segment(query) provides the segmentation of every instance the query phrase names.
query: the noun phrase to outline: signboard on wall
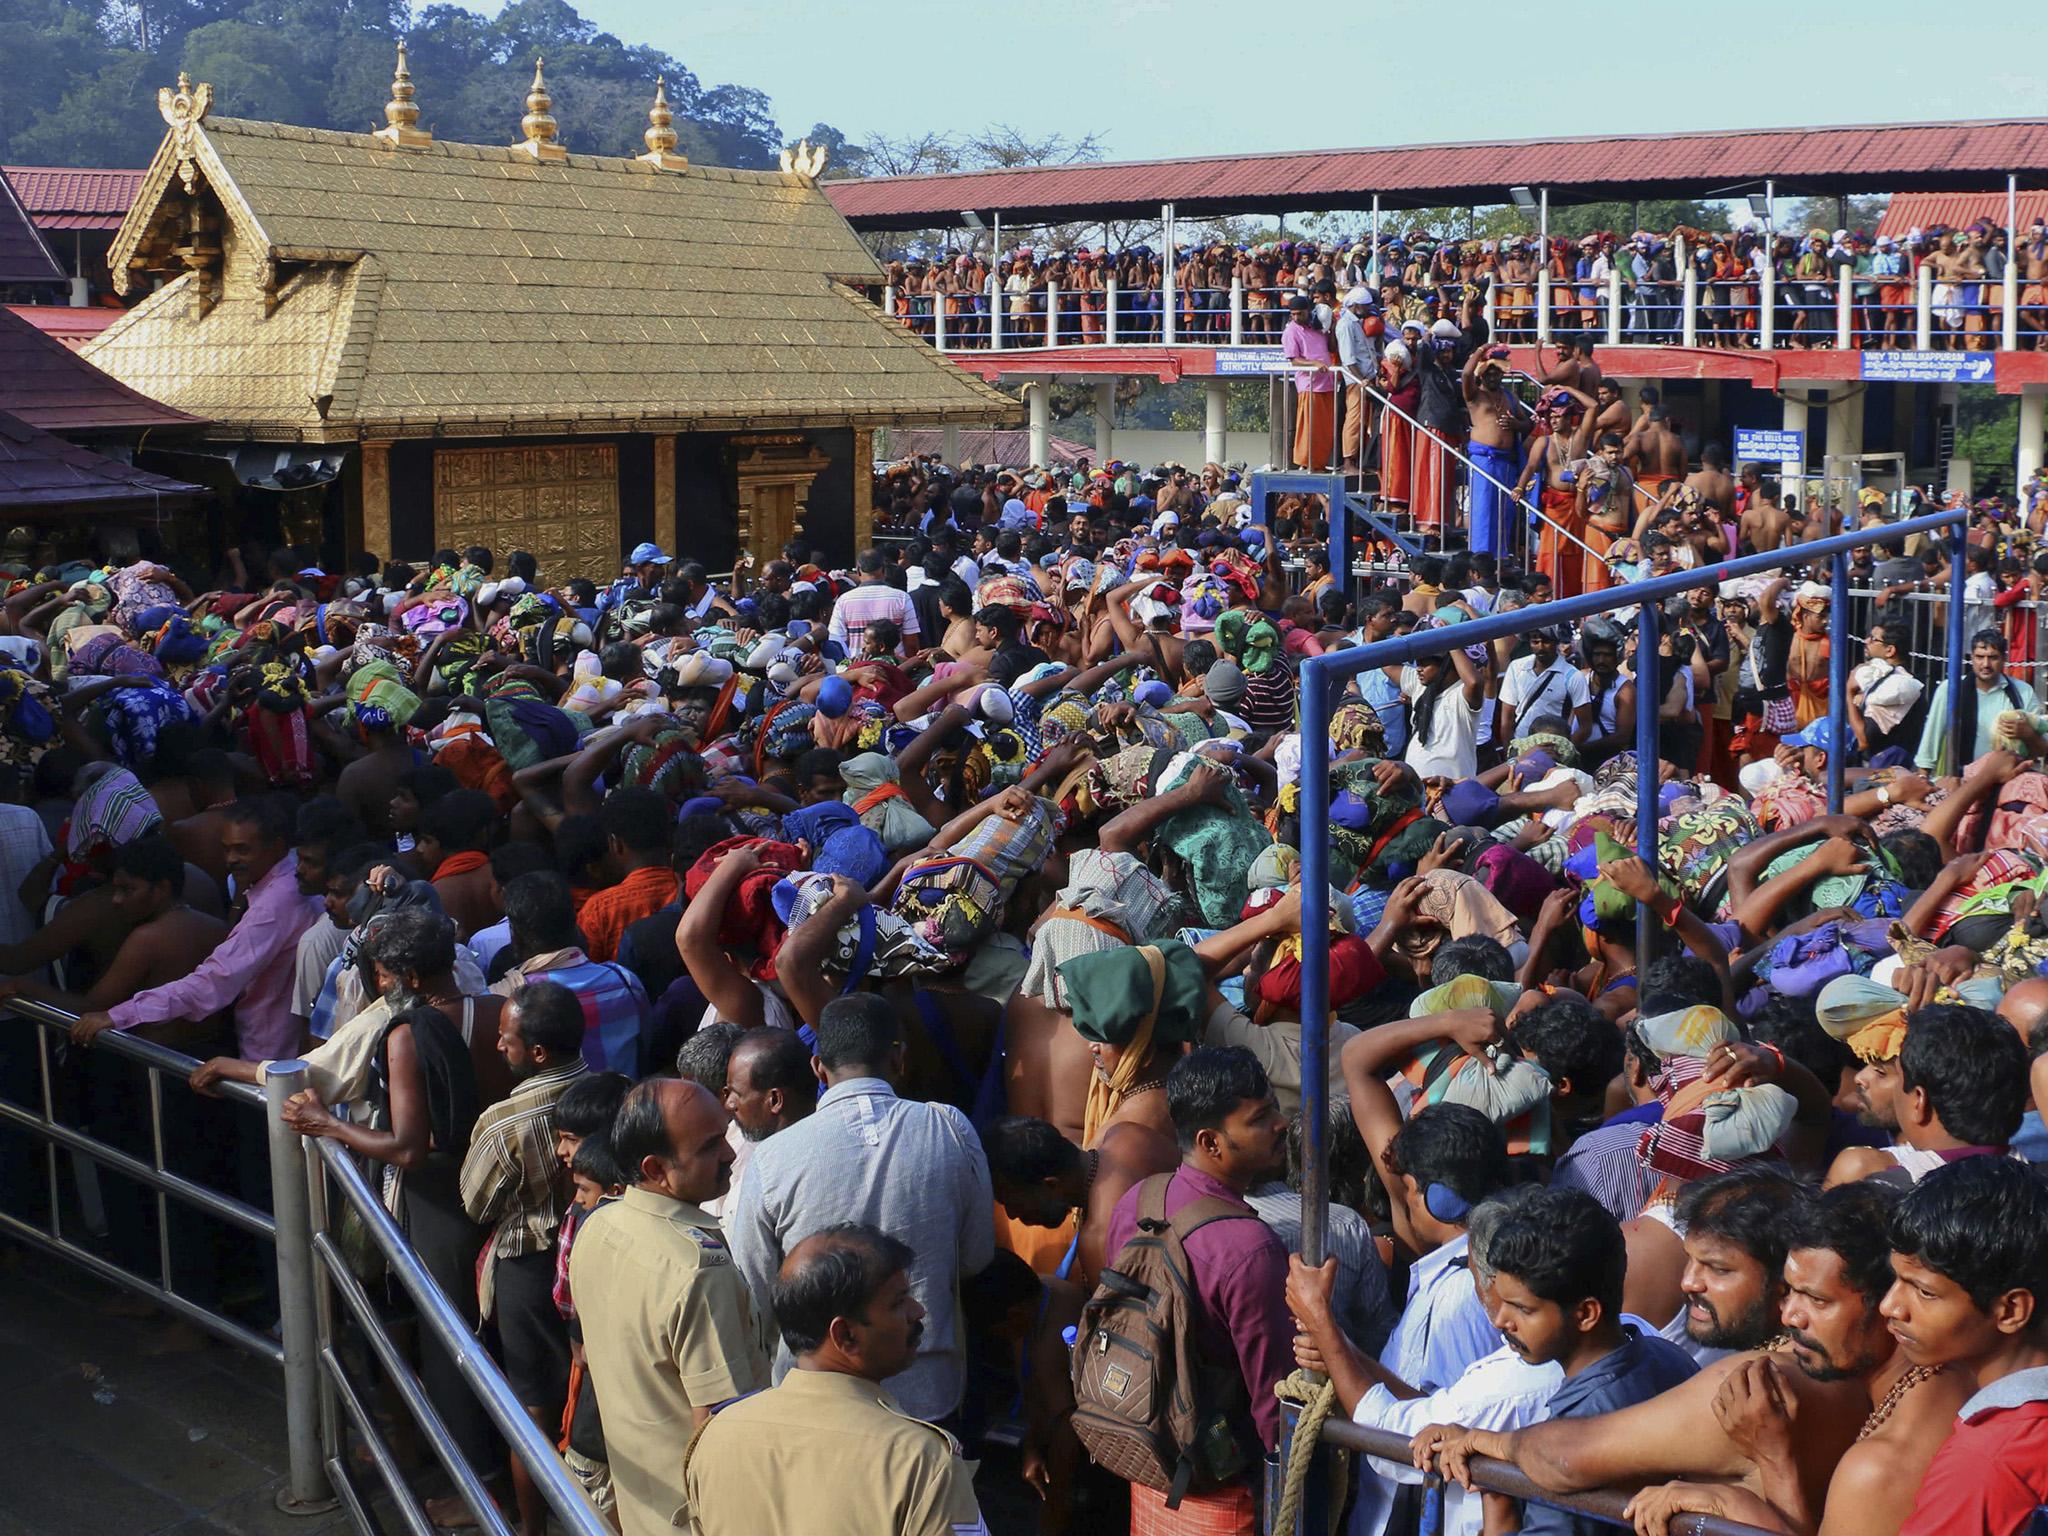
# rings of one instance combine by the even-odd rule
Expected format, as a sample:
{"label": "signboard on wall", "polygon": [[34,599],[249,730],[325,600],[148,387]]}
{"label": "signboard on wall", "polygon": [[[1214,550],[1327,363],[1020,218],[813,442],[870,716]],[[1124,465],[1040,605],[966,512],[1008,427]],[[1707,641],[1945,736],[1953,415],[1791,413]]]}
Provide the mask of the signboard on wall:
{"label": "signboard on wall", "polygon": [[1861,355],[1861,378],[1867,381],[1988,384],[1994,381],[1994,354],[1987,352],[1864,351]]}
{"label": "signboard on wall", "polygon": [[1241,375],[1268,375],[1290,371],[1283,352],[1280,348],[1218,348],[1215,353],[1215,374],[1220,376]]}
{"label": "signboard on wall", "polygon": [[1805,433],[1799,430],[1736,428],[1734,435],[1734,454],[1738,463],[1805,463]]}

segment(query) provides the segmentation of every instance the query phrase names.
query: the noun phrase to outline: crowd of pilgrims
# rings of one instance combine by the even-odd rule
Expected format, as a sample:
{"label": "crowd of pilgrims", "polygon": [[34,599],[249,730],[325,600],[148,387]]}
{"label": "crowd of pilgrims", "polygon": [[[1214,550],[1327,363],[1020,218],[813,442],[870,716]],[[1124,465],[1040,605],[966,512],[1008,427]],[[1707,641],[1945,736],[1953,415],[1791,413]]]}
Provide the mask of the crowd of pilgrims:
{"label": "crowd of pilgrims", "polygon": [[[1888,615],[1869,626],[1843,738],[1825,715],[1827,573],[1794,571],[1674,598],[1646,696],[1629,611],[1463,647],[1356,678],[1318,742],[1296,730],[1303,657],[1505,611],[1555,590],[1555,574],[1456,553],[1356,599],[1318,566],[1294,593],[1282,558],[1313,506],[1265,522],[1221,476],[977,477],[922,464],[875,480],[878,515],[914,532],[833,571],[803,543],[721,580],[646,544],[604,585],[482,547],[324,571],[309,550],[233,556],[220,570],[80,557],[13,535],[0,626],[0,888],[0,992],[75,1011],[58,1091],[119,1145],[148,1134],[106,1031],[164,1040],[201,1063],[164,1106],[170,1167],[233,1188],[262,1152],[217,1088],[303,1059],[290,1124],[349,1149],[595,1506],[627,1532],[1254,1531],[1273,1482],[1282,1382],[1331,1384],[1337,1413],[1408,1440],[1409,1456],[1348,1465],[1338,1488],[1353,1532],[1407,1531],[1440,1477],[1449,1531],[1593,1531],[1592,1519],[1471,1487],[1475,1458],[1508,1460],[1552,1494],[1620,1486],[1643,1533],[1697,1510],[1800,1536],[2018,1536],[2048,1493],[2048,911],[2048,714],[2012,681],[1995,621],[1974,635],[1970,676],[1924,688]],[[1119,1281],[1171,1227],[1188,1286],[1178,1317],[1205,1427],[1184,1488],[1112,1476],[1076,1433],[1109,1409],[1083,1359],[1112,1325]],[[1329,846],[1329,1259],[1302,1264],[1302,838]],[[529,1470],[495,1441],[455,1363],[425,1336],[414,1347],[427,1398],[526,1536],[546,1520]],[[174,1257],[188,1295],[231,1290],[243,1245],[174,1218]],[[154,1203],[113,1193],[109,1243],[152,1264]],[[1636,716],[1659,712],[1656,805],[1639,803]],[[1303,753],[1329,755],[1328,819],[1302,822]],[[38,1168],[5,1140],[0,1199],[32,1207]],[[25,1023],[0,1042],[11,1097],[36,1059]],[[1848,763],[1844,812],[1828,814],[1827,772]],[[1658,860],[1633,856],[1642,816],[1658,821]]]}

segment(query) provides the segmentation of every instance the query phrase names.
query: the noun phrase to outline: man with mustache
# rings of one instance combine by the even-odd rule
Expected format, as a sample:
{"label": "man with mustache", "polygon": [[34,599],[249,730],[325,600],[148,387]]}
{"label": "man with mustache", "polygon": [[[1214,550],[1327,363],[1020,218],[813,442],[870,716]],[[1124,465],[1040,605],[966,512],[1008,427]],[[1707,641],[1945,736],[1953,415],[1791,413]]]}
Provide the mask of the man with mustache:
{"label": "man with mustache", "polygon": [[883,1531],[912,1536],[986,1536],[973,1487],[974,1464],[963,1460],[960,1445],[947,1431],[904,1414],[882,1383],[907,1371],[917,1357],[926,1312],[914,1295],[908,1272],[914,1256],[905,1244],[868,1225],[842,1222],[797,1242],[777,1273],[773,1293],[774,1314],[796,1367],[778,1385],[724,1409],[699,1433],[683,1457],[688,1504],[698,1536],[751,1536],[760,1532],[804,1532],[808,1536],[864,1536]]}
{"label": "man with mustache", "polygon": [[1760,1488],[1733,1483],[1675,1482],[1641,1491],[1630,1510],[1644,1536],[1664,1536],[1675,1514],[1695,1512],[1817,1536],[1895,1536],[1913,1506],[1914,1493],[1970,1390],[1963,1373],[1918,1363],[1898,1346],[1880,1308],[1894,1279],[1887,1225],[1900,1194],[1895,1187],[1864,1181],[1827,1190],[1802,1203],[1787,1220],[1786,1293],[1781,1312],[1792,1362],[1807,1381],[1859,1385],[1871,1407],[1854,1444],[1845,1451],[1827,1481],[1825,1505],[1810,1503],[1793,1449],[1795,1396],[1779,1357],[1754,1355],[1727,1372],[1712,1402],[1713,1418],[1726,1437],[1752,1461]]}
{"label": "man with mustache", "polygon": [[[1493,1274],[1489,1312],[1508,1349],[1529,1365],[1558,1364],[1565,1378],[1550,1395],[1544,1411],[1547,1420],[1582,1420],[1638,1404],[1686,1381],[1697,1369],[1691,1357],[1671,1342],[1622,1320],[1620,1302],[1628,1255],[1619,1222],[1589,1194],[1575,1189],[1546,1189],[1523,1199],[1493,1234],[1486,1255]],[[1435,1423],[1414,1435],[1410,1450],[1419,1469],[1434,1466],[1470,1490],[1469,1457],[1500,1454],[1512,1434]],[[1532,1501],[1522,1511],[1518,1529],[1525,1536],[1592,1536],[1602,1523]]]}

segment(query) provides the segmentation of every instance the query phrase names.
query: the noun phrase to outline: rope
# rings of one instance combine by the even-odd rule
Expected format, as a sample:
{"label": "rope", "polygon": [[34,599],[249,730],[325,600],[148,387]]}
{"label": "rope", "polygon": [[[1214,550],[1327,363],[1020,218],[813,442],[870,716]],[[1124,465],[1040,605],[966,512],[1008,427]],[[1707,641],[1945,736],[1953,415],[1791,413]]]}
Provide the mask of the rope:
{"label": "rope", "polygon": [[[1318,1449],[1323,1424],[1337,1405],[1334,1383],[1319,1379],[1304,1370],[1296,1370],[1274,1386],[1275,1395],[1284,1403],[1296,1406],[1299,1410],[1284,1474],[1282,1498],[1272,1529],[1272,1536],[1294,1536],[1307,1475]],[[1341,1501],[1331,1501],[1331,1530],[1335,1528]],[[1340,1468],[1346,1459],[1340,1455]]]}

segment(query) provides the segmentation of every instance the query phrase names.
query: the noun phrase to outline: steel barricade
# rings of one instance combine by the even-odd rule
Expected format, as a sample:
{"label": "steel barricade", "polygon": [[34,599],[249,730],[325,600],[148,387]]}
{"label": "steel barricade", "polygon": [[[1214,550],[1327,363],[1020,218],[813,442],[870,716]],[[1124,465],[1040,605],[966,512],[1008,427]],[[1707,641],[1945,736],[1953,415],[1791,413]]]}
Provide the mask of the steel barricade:
{"label": "steel barricade", "polygon": [[[1537,626],[1576,621],[1629,606],[1638,609],[1637,670],[1639,700],[1661,698],[1658,634],[1665,598],[1734,578],[1829,562],[1834,580],[1830,620],[1837,681],[1828,701],[1836,740],[1846,740],[1846,690],[1838,683],[1848,647],[1848,558],[1855,548],[1896,543],[1920,534],[1947,533],[1955,582],[1947,614],[1951,677],[1961,677],[1963,634],[1961,578],[1968,511],[1957,508],[1876,529],[1866,529],[1539,605],[1306,658],[1301,667],[1299,733],[1305,743],[1327,743],[1337,690],[1365,671],[1519,634]],[[1328,1114],[1330,846],[1324,835],[1300,837],[1303,1178],[1301,1257],[1312,1268],[1324,1260],[1329,1201],[1327,1149]],[[1312,832],[1328,824],[1331,793],[1329,753],[1318,748],[1302,754],[1299,825]],[[1659,792],[1658,709],[1639,704],[1636,714],[1637,803],[1655,806]],[[1636,817],[1636,854],[1653,869],[1659,867],[1659,830],[1656,816]],[[1833,753],[1828,764],[1830,810],[1840,810],[1844,777],[1843,753]],[[1638,961],[1652,954],[1652,915],[1638,911]],[[1304,1507],[1302,1530],[1321,1532],[1327,1510]],[[1950,711],[1951,757],[1960,759],[1960,711]],[[1333,1441],[1344,1431],[1325,1428]]]}
{"label": "steel barricade", "polygon": [[[91,1049],[97,1059],[135,1065],[144,1075],[149,1145],[147,1160],[62,1121],[54,1051],[74,1049],[67,1038],[78,1017],[53,1005],[18,997],[4,1000],[5,1009],[32,1026],[39,1102],[34,1108],[0,1097],[0,1121],[44,1143],[47,1208],[42,1226],[24,1212],[0,1209],[0,1230],[140,1296],[221,1339],[284,1369],[290,1474],[276,1501],[285,1513],[312,1514],[334,1507],[321,1466],[312,1402],[312,1321],[303,1291],[296,1291],[286,1273],[300,1267],[310,1241],[303,1200],[305,1167],[296,1136],[282,1128],[270,1105],[304,1084],[300,1078],[278,1075],[265,1090],[232,1080],[217,1083],[217,1097],[263,1114],[267,1126],[271,1211],[187,1177],[168,1166],[173,1150],[164,1128],[164,1081],[171,1077],[173,1093],[190,1093],[186,1080],[200,1062],[162,1045],[111,1029],[96,1036]],[[280,1279],[278,1338],[260,1332],[180,1291],[172,1231],[174,1207],[194,1211],[274,1246]],[[67,1233],[62,1169],[65,1152],[78,1164],[102,1169],[151,1191],[155,1212],[157,1277],[152,1281],[92,1250]],[[81,1191],[88,1176],[77,1166]]]}
{"label": "steel barricade", "polygon": [[[1553,1493],[1538,1486],[1514,1465],[1484,1457],[1473,1457],[1470,1466],[1475,1488],[1525,1501],[1538,1502],[1626,1530],[1631,1525],[1622,1512],[1630,1500],[1628,1493],[1602,1488],[1572,1495]],[[1324,1442],[1365,1455],[1405,1465],[1410,1464],[1409,1439],[1397,1433],[1373,1429],[1334,1417],[1326,1423],[1321,1437]],[[1673,1517],[1669,1529],[1673,1536],[1767,1536],[1760,1528],[1712,1515],[1689,1513]],[[1426,1517],[1420,1536],[1439,1536],[1441,1524],[1432,1525]],[[1438,1500],[1435,1512],[1440,1523],[1443,1505]]]}
{"label": "steel barricade", "polygon": [[[416,1536],[431,1536],[432,1527],[338,1348],[340,1316],[352,1319],[379,1366],[482,1530],[494,1536],[511,1536],[511,1528],[439,1414],[340,1246],[330,1217],[330,1191],[338,1191],[345,1209],[352,1213],[414,1308],[422,1329],[450,1356],[493,1425],[525,1466],[559,1527],[571,1536],[617,1536],[588,1500],[546,1437],[523,1408],[481,1342],[470,1332],[344,1146],[323,1137],[314,1141],[305,1184],[310,1206],[309,1278],[315,1291],[320,1435],[328,1476],[359,1526],[370,1532],[369,1501],[347,1454],[343,1422],[362,1439],[381,1482]],[[678,1456],[687,1431],[679,1425]]]}

